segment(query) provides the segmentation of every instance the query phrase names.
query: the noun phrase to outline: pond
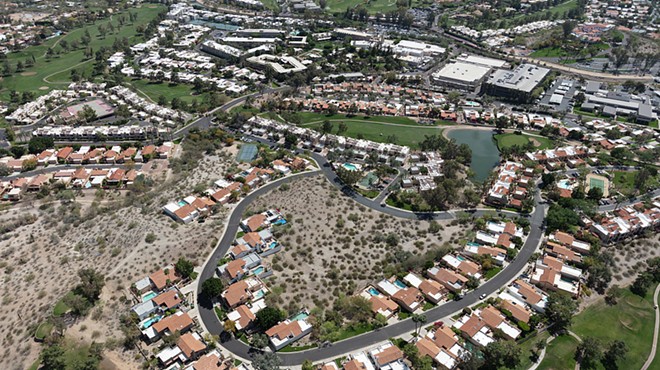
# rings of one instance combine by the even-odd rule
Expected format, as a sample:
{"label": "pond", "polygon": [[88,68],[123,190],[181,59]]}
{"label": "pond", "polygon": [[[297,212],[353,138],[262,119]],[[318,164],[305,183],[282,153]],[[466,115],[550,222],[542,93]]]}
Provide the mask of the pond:
{"label": "pond", "polygon": [[474,180],[478,182],[482,182],[487,179],[493,169],[498,163],[500,158],[498,149],[493,138],[493,131],[476,129],[464,128],[466,129],[455,129],[448,132],[447,137],[454,140],[459,144],[466,144],[472,149],[472,159],[470,167],[475,172]]}

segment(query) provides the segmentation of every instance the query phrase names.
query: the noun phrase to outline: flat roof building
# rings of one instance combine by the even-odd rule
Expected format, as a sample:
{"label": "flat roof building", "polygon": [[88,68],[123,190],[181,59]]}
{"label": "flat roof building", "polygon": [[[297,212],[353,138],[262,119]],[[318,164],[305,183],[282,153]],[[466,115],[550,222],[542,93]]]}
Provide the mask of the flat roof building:
{"label": "flat roof building", "polygon": [[512,70],[508,70],[498,69],[492,74],[486,83],[486,94],[497,96],[512,100],[525,102],[532,99],[532,91],[541,84],[551,70],[531,64],[522,64]]}
{"label": "flat roof building", "polygon": [[467,63],[459,62],[454,62],[446,65],[441,69],[432,75],[432,79],[436,84],[453,88],[472,91],[478,88],[482,83],[490,71],[490,67]]}

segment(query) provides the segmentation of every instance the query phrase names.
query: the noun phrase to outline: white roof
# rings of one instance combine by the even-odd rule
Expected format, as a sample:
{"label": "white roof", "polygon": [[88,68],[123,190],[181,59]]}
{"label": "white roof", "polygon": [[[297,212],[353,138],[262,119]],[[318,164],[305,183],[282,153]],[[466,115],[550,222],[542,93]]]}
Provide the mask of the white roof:
{"label": "white roof", "polygon": [[434,74],[434,77],[444,78],[467,82],[473,82],[479,80],[489,73],[490,69],[491,68],[468,63],[455,62],[446,65],[440,70]]}

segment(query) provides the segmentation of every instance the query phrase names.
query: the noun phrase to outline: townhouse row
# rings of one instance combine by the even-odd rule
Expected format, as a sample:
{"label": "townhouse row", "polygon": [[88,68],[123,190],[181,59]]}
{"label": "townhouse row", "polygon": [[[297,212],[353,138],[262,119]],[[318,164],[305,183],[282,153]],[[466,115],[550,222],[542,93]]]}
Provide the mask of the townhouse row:
{"label": "townhouse row", "polygon": [[495,206],[506,207],[511,207],[517,209],[522,209],[524,200],[532,195],[532,190],[534,187],[534,182],[535,174],[533,168],[525,168],[522,163],[516,162],[508,161],[500,165],[496,176],[485,196],[484,202]]}

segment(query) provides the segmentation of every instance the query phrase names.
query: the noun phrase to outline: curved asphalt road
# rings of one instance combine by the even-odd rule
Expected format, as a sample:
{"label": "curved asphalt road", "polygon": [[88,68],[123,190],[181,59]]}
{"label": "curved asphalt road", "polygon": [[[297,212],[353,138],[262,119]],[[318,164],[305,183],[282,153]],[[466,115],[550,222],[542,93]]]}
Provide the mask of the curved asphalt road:
{"label": "curved asphalt road", "polygon": [[[514,261],[497,275],[473,291],[465,295],[462,300],[449,302],[424,312],[429,322],[437,321],[477,302],[481,294],[492,294],[513,279],[523,270],[529,259],[536,250],[542,237],[546,207],[537,191],[535,195],[535,210],[530,216],[531,229],[527,239]],[[306,360],[315,361],[341,356],[358,349],[372,345],[414,330],[415,325],[410,318],[371,332],[349,338],[326,347],[291,353],[277,353],[284,366],[298,365]],[[227,228],[219,245],[207,262],[199,278],[201,282],[213,276],[218,262],[227,252],[233,242],[243,214],[247,207],[257,198],[285,182],[289,182],[295,178],[316,176],[319,172],[309,172],[268,184],[250,194],[239,203],[231,214]],[[354,200],[372,209],[398,217],[410,219],[451,219],[455,216],[450,212],[442,212],[417,214],[388,207],[383,207],[355,193],[349,194]],[[212,303],[200,294],[202,284],[198,284],[198,306],[201,320],[211,333],[221,335],[223,331],[223,325],[215,314]],[[223,347],[237,356],[243,358],[250,358],[252,351],[251,347],[236,339],[223,335]],[[322,172],[336,186],[346,191],[324,157],[313,153],[313,158],[318,161]],[[476,210],[475,214],[485,213]]]}

